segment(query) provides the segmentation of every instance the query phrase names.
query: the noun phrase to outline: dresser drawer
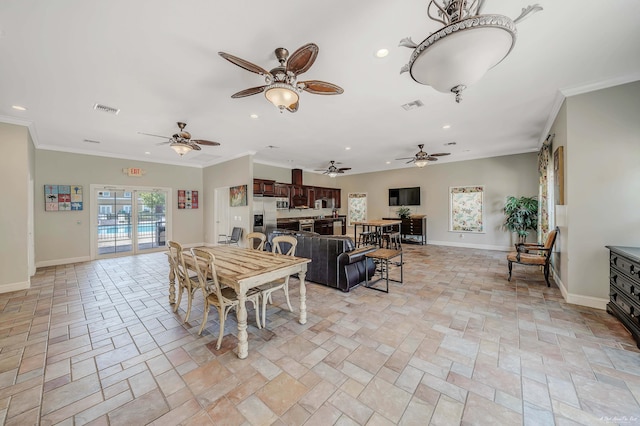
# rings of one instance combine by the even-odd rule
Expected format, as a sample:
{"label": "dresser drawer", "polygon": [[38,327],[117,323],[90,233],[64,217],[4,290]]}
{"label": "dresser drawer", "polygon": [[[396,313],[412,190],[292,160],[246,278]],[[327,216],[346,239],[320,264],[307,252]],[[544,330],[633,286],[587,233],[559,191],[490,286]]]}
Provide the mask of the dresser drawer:
{"label": "dresser drawer", "polygon": [[611,266],[619,270],[628,275],[636,280],[640,278],[640,263],[626,258],[616,253],[611,252],[610,257],[610,262]]}
{"label": "dresser drawer", "polygon": [[611,268],[610,271],[610,284],[615,286],[626,296],[627,296],[633,300],[640,302],[640,283],[632,280],[624,274],[620,273],[617,269]]}
{"label": "dresser drawer", "polygon": [[640,325],[640,321],[638,319],[638,315],[640,315],[640,307],[630,299],[625,296],[614,287],[612,285],[610,288],[610,299],[611,303],[615,304],[627,317],[632,323],[636,326]]}

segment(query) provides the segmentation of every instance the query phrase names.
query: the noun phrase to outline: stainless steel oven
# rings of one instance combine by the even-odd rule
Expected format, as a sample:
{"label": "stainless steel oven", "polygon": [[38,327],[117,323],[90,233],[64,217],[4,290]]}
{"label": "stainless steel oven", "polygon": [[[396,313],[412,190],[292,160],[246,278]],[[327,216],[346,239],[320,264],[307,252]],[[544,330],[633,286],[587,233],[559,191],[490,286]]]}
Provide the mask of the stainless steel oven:
{"label": "stainless steel oven", "polygon": [[300,219],[299,221],[300,227],[300,231],[314,232],[314,220],[312,219]]}

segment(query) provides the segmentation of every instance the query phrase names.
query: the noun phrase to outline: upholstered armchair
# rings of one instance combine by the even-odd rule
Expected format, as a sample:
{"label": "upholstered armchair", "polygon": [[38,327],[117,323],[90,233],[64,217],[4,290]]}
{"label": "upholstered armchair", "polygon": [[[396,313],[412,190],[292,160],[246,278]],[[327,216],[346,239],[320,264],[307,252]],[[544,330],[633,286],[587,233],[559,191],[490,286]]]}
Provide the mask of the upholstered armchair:
{"label": "upholstered armchair", "polygon": [[516,244],[516,251],[510,252],[507,256],[509,273],[508,280],[511,281],[513,263],[525,265],[542,266],[544,270],[544,277],[549,288],[550,286],[549,277],[550,261],[551,255],[558,231],[558,227],[550,232],[544,245],[542,245],[531,243],[522,243]]}

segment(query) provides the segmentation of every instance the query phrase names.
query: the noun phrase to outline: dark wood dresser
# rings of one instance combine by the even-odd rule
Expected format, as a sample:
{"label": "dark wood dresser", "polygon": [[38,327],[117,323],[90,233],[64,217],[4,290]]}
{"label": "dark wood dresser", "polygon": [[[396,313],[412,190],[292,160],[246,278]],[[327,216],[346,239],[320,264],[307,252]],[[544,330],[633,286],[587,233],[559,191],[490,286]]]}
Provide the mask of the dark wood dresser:
{"label": "dark wood dresser", "polygon": [[610,301],[607,305],[607,311],[619,319],[631,333],[636,341],[638,347],[640,348],[640,248],[632,247],[606,246],[610,251]]}
{"label": "dark wood dresser", "polygon": [[[408,243],[417,243],[423,245],[427,244],[427,225],[426,216],[422,215],[414,215],[408,218],[402,218],[402,223],[399,230],[401,234],[402,241]],[[381,218],[384,220],[398,220],[397,216],[396,218]]]}

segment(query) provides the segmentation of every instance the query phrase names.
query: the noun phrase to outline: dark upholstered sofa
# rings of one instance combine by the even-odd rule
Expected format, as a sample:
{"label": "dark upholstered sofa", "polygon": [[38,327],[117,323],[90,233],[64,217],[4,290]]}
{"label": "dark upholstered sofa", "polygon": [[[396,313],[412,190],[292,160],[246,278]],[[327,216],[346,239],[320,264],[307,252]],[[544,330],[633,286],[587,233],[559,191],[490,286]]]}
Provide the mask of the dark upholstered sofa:
{"label": "dark upholstered sofa", "polygon": [[[365,253],[373,251],[376,247],[365,247],[356,249],[352,239],[346,236],[334,236],[320,235],[312,232],[296,231],[276,229],[268,235],[265,250],[271,250],[271,241],[275,235],[294,235],[298,241],[295,256],[300,257],[305,257],[313,260],[308,265],[306,280],[342,290],[346,293],[353,287],[365,280],[365,267],[369,269],[369,276],[373,276],[375,265],[372,260],[366,257]],[[285,251],[288,247],[282,247]]]}

